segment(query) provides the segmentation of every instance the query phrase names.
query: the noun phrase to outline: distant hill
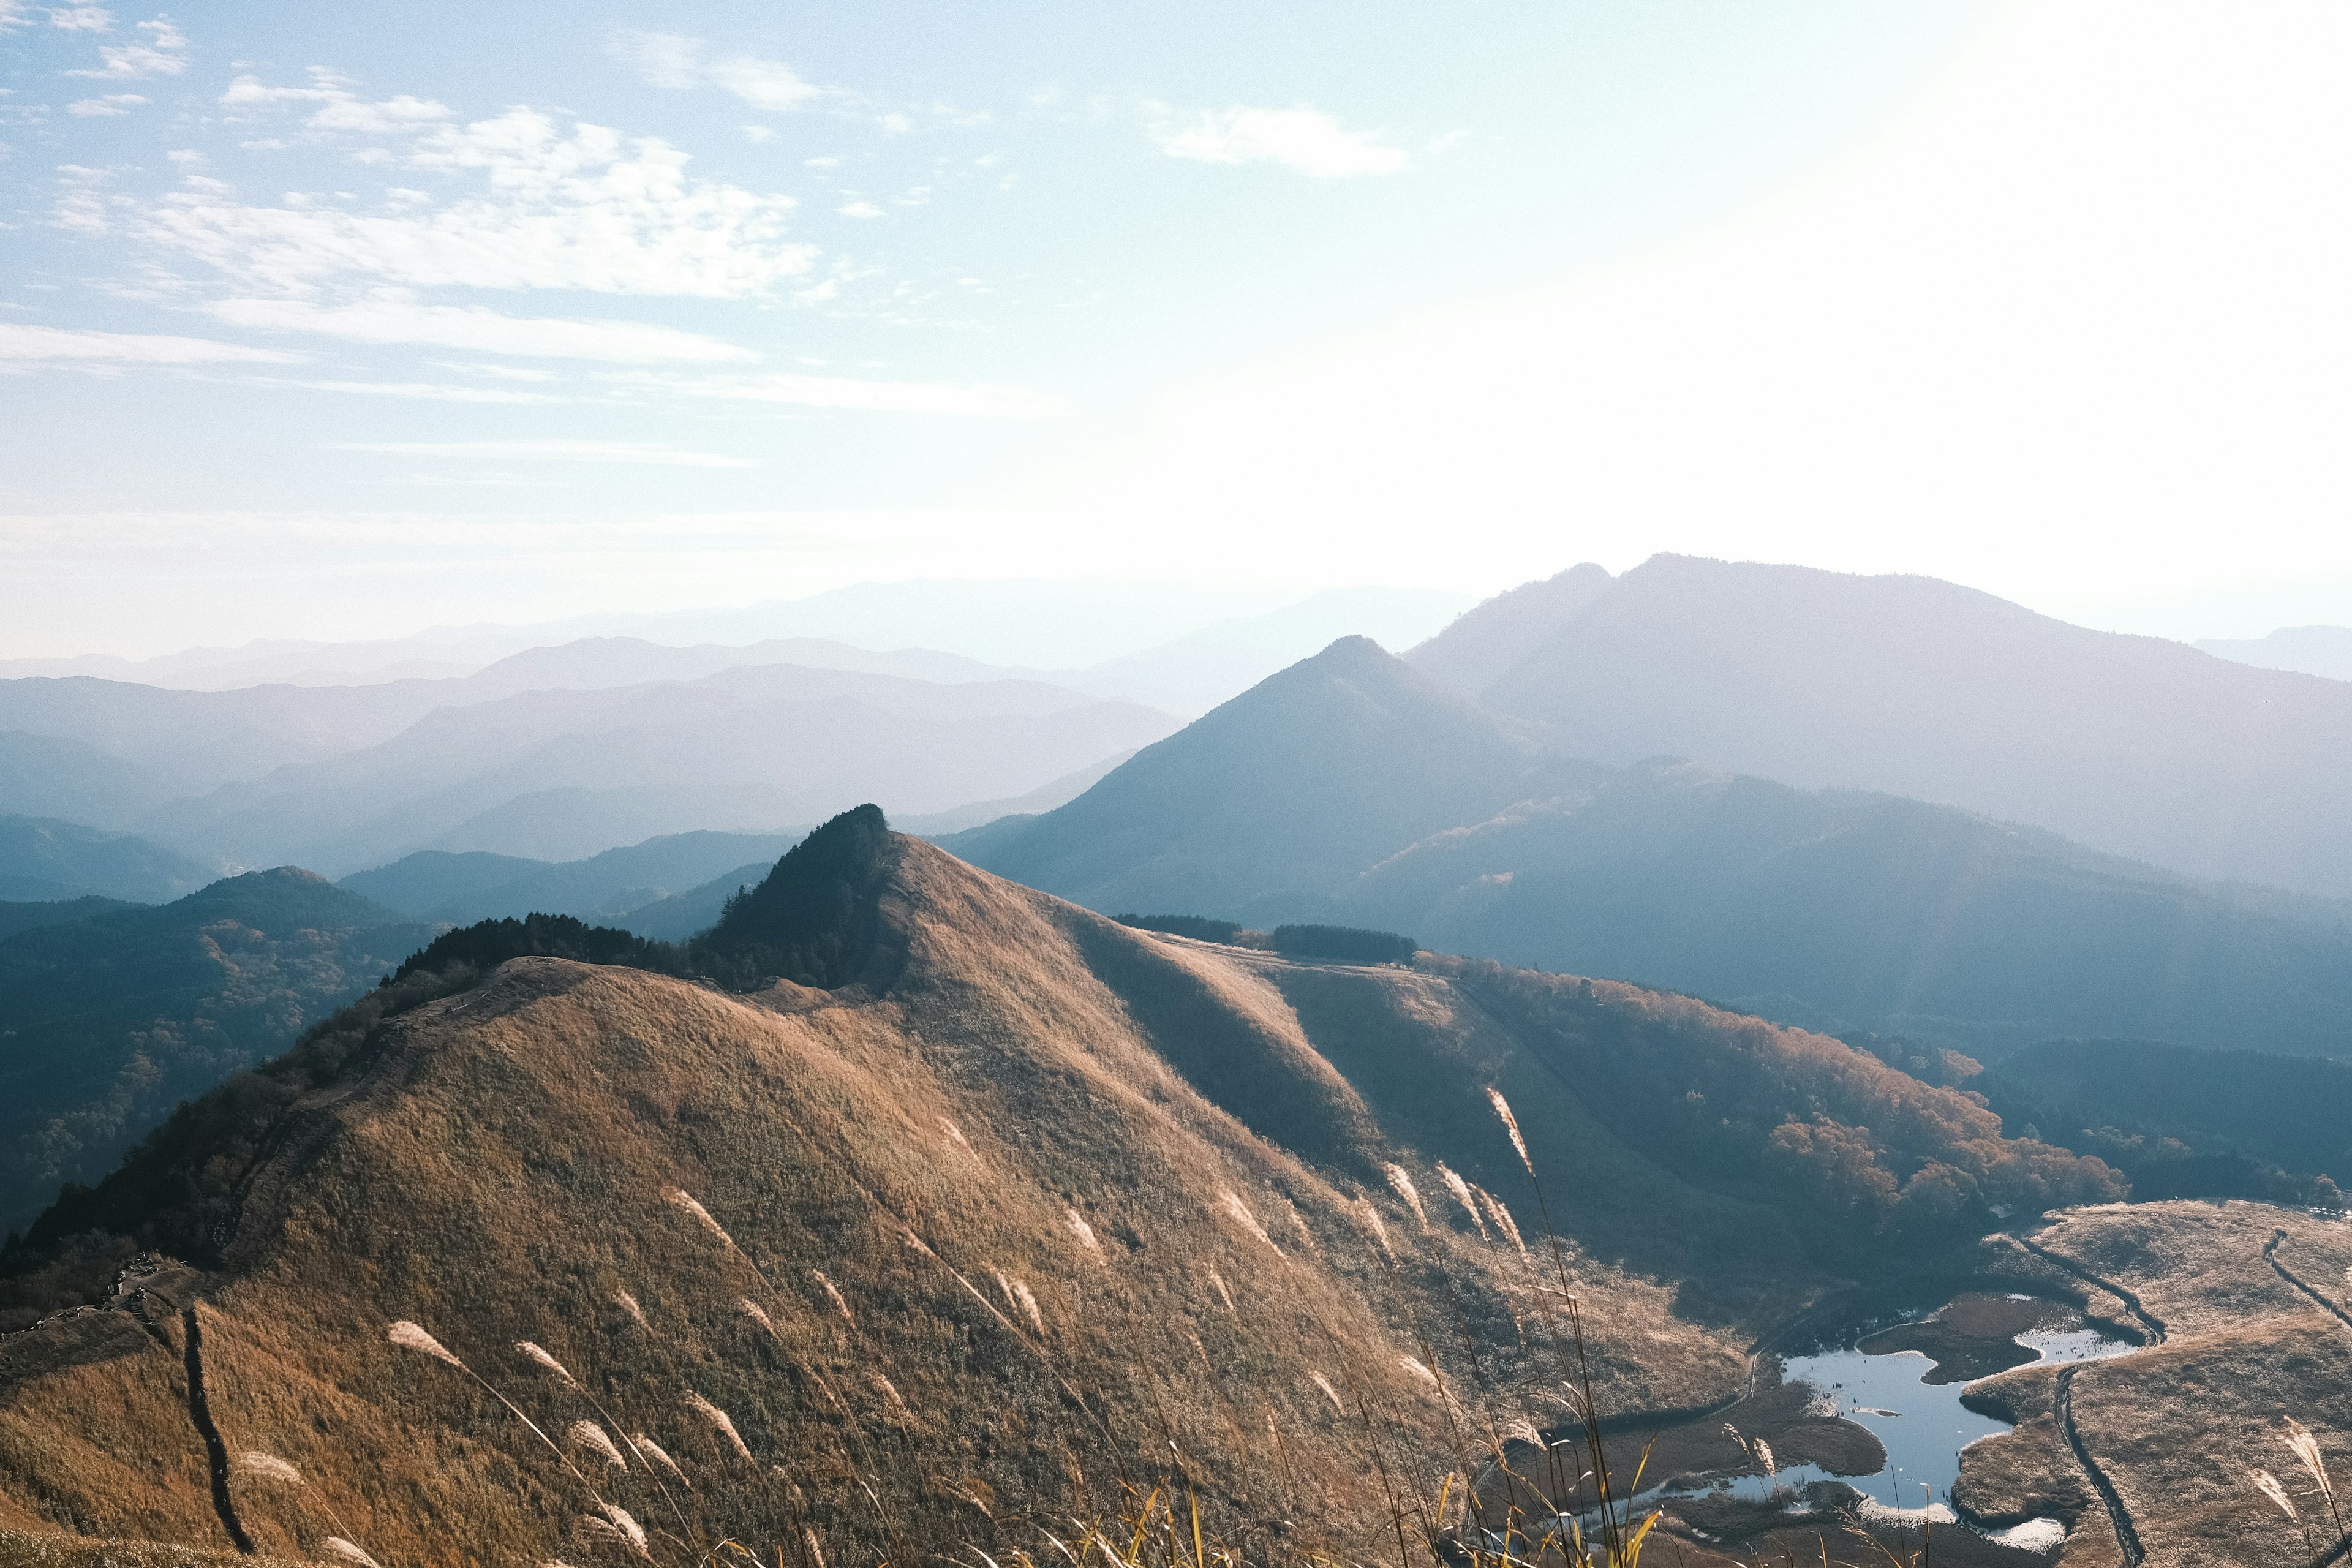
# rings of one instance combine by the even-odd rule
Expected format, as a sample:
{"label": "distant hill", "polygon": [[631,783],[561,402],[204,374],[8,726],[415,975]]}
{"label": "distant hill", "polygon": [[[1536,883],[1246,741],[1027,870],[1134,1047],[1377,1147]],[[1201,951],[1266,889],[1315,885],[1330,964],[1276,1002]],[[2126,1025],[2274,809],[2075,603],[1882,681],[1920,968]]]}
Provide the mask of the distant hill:
{"label": "distant hill", "polygon": [[110,910],[77,921],[19,930],[0,944],[0,1230],[19,1227],[54,1197],[61,1182],[97,1180],[177,1102],[285,1049],[306,1026],[362,992],[431,936],[432,929],[295,868],[225,879],[166,905]]}
{"label": "distant hill", "polygon": [[77,822],[18,816],[0,816],[0,900],[60,900],[94,895],[138,902],[163,902],[197,889],[216,878],[216,869],[142,837],[85,826]]}
{"label": "distant hill", "polygon": [[102,914],[143,907],[136,902],[90,895],[59,900],[37,901],[0,901],[0,940],[37,927],[71,923]]}
{"label": "distant hill", "polygon": [[[1948,582],[1659,556],[1627,573],[1508,671],[1463,693],[1497,710],[1547,722],[1577,752],[1619,765],[1659,754],[1694,757],[1801,787],[1860,787],[1955,805],[2059,832],[2093,847],[2204,878],[2241,879],[2336,896],[2352,895],[2352,815],[2342,810],[2345,758],[2352,755],[2352,684],[2233,663],[2173,642],[2087,631]],[[1511,605],[1507,597],[1466,616],[1445,635],[1458,641]]]}
{"label": "distant hill", "polygon": [[1526,584],[1488,599],[1461,616],[1435,636],[1411,647],[1404,658],[1440,685],[1460,693],[1478,694],[1531,655],[1567,623],[1607,592],[1614,581],[1605,569],[1589,563],[1565,570],[1550,578]]}
{"label": "distant hill", "polygon": [[1106,912],[1194,913],[1260,925],[1314,920],[1411,932],[1430,948],[1685,991],[1812,1028],[1903,1033],[1990,1057],[2051,1035],[2109,1035],[2322,1054],[2352,1053],[2352,904],[2203,883],[1967,812],[1877,795],[1805,791],[1701,764],[1658,760],[1623,770],[1547,754],[1561,736],[1489,717],[1367,643],[1350,641],[1302,663],[1142,753],[1068,806],[942,839],[977,863]]}
{"label": "distant hill", "polygon": [[1013,796],[1171,732],[1178,721],[1157,711],[1033,681],[942,684],[861,672],[775,665],[734,668],[692,681],[583,690],[542,690],[434,712],[385,742],[240,783],[155,813],[146,830],[247,860],[289,857],[341,874],[425,848],[496,851],[562,861],[661,835],[701,828],[768,832],[818,816],[834,800],[872,795],[908,814],[944,810],[972,801]]}
{"label": "distant hill", "polygon": [[0,731],[0,813],[42,817],[65,817],[96,826],[118,827],[137,820],[177,794],[164,773],[111,755],[82,741],[65,736]]}
{"label": "distant hill", "polygon": [[940,841],[997,873],[1100,910],[1250,914],[1321,895],[1380,858],[1430,833],[1467,822],[1592,771],[1547,760],[1532,730],[1493,718],[1418,674],[1364,637],[1345,637],[1223,704],[1172,737],[1143,750],[1072,803],[1039,816],[1009,818]]}
{"label": "distant hill", "polygon": [[[793,982],[721,990],[638,969],[525,955],[490,970],[414,971],[248,1080],[188,1106],[97,1190],[71,1194],[0,1261],[12,1326],[150,1247],[205,1271],[140,1273],[141,1289],[12,1337],[0,1415],[0,1517],[65,1518],[88,1535],[215,1535],[232,1516],[270,1558],[308,1557],[329,1528],[384,1561],[541,1562],[597,1546],[558,1457],[443,1355],[464,1362],[551,1436],[590,1425],[622,1461],[577,1460],[622,1517],[695,1541],[819,1541],[832,1562],[899,1561],[889,1541],[954,1542],[1015,1563],[1047,1510],[1084,1516],[1163,1486],[1162,1530],[1257,1542],[1264,1561],[1373,1562],[1395,1537],[1394,1500],[1436,1499],[1463,1462],[1462,1416],[1557,1423],[1562,1277],[1572,1282],[1596,1399],[1629,1427],[1737,1398],[1753,1386],[1752,1344],[1837,1285],[1821,1262],[1923,1256],[1996,1224],[1991,1205],[2083,1203],[2121,1195],[2105,1166],[2012,1139],[1963,1093],[1923,1085],[1843,1045],[1633,988],[1436,961],[1417,968],[1321,964],[1139,932],[961,864],[859,809],[829,821],[746,900],[748,932],[824,960]],[[180,1368],[197,1368],[232,1451],[261,1446],[336,1509],[299,1511],[241,1472],[216,1510]],[[1563,1233],[1552,1250],[1531,1173]]]}
{"label": "distant hill", "polygon": [[417,918],[459,924],[537,911],[606,921],[704,883],[749,863],[764,871],[802,837],[802,832],[752,835],[705,831],[661,837],[574,861],[559,864],[482,852],[419,851],[384,867],[342,878],[338,886]]}
{"label": "distant hill", "polygon": [[2281,628],[2260,639],[2200,639],[2193,645],[2201,650],[2238,663],[2268,668],[2297,671],[2339,680],[2352,681],[2352,628],[2324,626]]}

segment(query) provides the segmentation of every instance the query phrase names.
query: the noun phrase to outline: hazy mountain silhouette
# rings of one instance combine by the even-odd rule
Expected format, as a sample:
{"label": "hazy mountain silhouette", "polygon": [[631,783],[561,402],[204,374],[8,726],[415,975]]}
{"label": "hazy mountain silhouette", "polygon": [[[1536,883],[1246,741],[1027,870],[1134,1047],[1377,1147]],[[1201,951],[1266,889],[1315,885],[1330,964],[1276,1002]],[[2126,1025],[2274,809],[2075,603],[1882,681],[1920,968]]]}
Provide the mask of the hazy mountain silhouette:
{"label": "hazy mountain silhouette", "polygon": [[731,668],[695,681],[583,690],[546,690],[435,711],[386,742],[317,763],[290,766],[155,813],[148,830],[250,861],[287,857],[343,873],[424,847],[500,850],[560,860],[691,828],[768,830],[814,817],[843,795],[877,795],[910,813],[942,810],[971,801],[1015,795],[1169,732],[1177,721],[1156,711],[1034,682],[990,681],[950,685],[782,665]]}
{"label": "hazy mountain silhouette", "polygon": [[0,1017],[8,1034],[0,1057],[0,1229],[19,1227],[55,1196],[61,1181],[96,1181],[175,1103],[287,1048],[305,1026],[372,984],[431,934],[431,928],[292,867],[224,879],[167,905],[124,909],[21,931],[0,942]]}
{"label": "hazy mountain silhouette", "polygon": [[801,833],[751,835],[701,831],[657,837],[565,864],[479,852],[421,851],[388,865],[343,878],[337,885],[420,919],[466,924],[488,918],[541,912],[609,920],[665,898],[700,887],[719,875],[755,862],[762,872],[802,837]]}
{"label": "hazy mountain silhouette", "polygon": [[95,895],[142,903],[161,902],[195,890],[216,879],[217,869],[137,836],[109,832],[62,820],[19,816],[0,816],[0,899],[17,900],[57,900]]}
{"label": "hazy mountain silhouette", "polygon": [[2242,664],[2263,668],[2298,671],[2339,680],[2352,681],[2352,628],[2325,626],[2281,628],[2260,639],[2200,639],[2193,645],[2201,650]]}
{"label": "hazy mountain silhouette", "polygon": [[1144,749],[1069,805],[1038,816],[1012,818],[942,840],[960,853],[1000,874],[1103,910],[1145,908],[1222,913],[1323,892],[1388,853],[1429,833],[1480,817],[1584,770],[1546,760],[1531,730],[1496,719],[1439,688],[1367,639],[1350,637],[1268,679],[1164,741]]}
{"label": "hazy mountain silhouette", "polygon": [[1953,808],[1874,795],[1815,794],[1696,763],[1646,763],[1627,771],[1542,755],[1528,731],[1439,692],[1400,661],[1360,641],[1337,645],[1145,752],[1068,806],[941,840],[981,865],[1105,911],[1191,912],[1263,925],[1302,919],[1402,931],[1438,949],[1694,992],[1814,1027],[1904,1032],[1990,1055],[2053,1034],[2112,1035],[2324,1053],[2352,1049],[2352,904],[2194,880]]}
{"label": "hazy mountain silhouette", "polygon": [[39,817],[68,817],[91,826],[116,826],[133,822],[179,793],[165,774],[107,753],[83,741],[64,736],[0,731],[0,812]]}
{"label": "hazy mountain silhouette", "polygon": [[[1181,1465],[1208,1529],[1310,1537],[1339,1561],[1369,1561],[1392,1525],[1380,1465],[1437,1478],[1458,1460],[1446,1416],[1465,1403],[1521,1410],[1557,1383],[1542,1253],[1507,1242],[1536,1223],[1528,1172],[1575,1201],[1555,1205],[1608,1410],[1703,1408],[1749,1386],[1749,1343],[1832,1284],[1801,1250],[1973,1235],[1999,1203],[2086,1201],[2120,1192],[2103,1166],[2000,1137],[1989,1112],[1838,1044],[1653,994],[1430,959],[1416,969],[1314,963],[1141,933],[983,874],[850,812],[793,852],[733,918],[822,963],[831,990],[784,982],[731,994],[648,972],[537,957],[409,973],[240,1084],[189,1105],[97,1191],[70,1195],[0,1266],[16,1320],[148,1247],[205,1271],[147,1261],[108,1310],[57,1316],[13,1345],[0,1420],[0,1510],[50,1510],[87,1533],[212,1540],[232,1510],[263,1552],[300,1557],[327,1528],[244,1485],[216,1509],[202,1461],[149,1462],[193,1444],[184,1382],[123,1367],[196,1367],[231,1445],[267,1444],[338,1510],[331,1526],[387,1562],[432,1560],[453,1541],[485,1561],[541,1561],[585,1542],[562,1465],[478,1384],[434,1355],[386,1342],[387,1324],[413,1318],[550,1433],[591,1420],[677,1467],[656,1472],[627,1456],[595,1482],[615,1506],[692,1539],[822,1537],[835,1561],[866,1562],[895,1534],[1005,1552],[997,1513],[1088,1505],[1073,1491]],[[1726,1090],[1697,1140],[1675,1136],[1689,1073]],[[108,1465],[48,1462],[63,1407]],[[1339,1404],[1342,1384],[1384,1413],[1378,1461]],[[1516,1106],[1526,1164],[1486,1093]],[[880,1451],[889,1462],[835,1474],[834,1456]]]}
{"label": "hazy mountain silhouette", "polygon": [[[1661,554],[1625,574],[1513,668],[1470,694],[1495,710],[1547,721],[1578,752],[1619,764],[1658,754],[1690,756],[1803,787],[1862,787],[1948,804],[2058,831],[2094,847],[2206,878],[2238,879],[2335,895],[2352,894],[2352,815],[2344,811],[2345,758],[2352,755],[2352,684],[2250,668],[2159,639],[2089,632],[1968,588],[1921,577],[1869,577]],[[1504,611],[1499,600],[1447,635],[1466,636],[1478,616]]]}
{"label": "hazy mountain silhouette", "polygon": [[1604,568],[1590,563],[1569,568],[1549,579],[1526,584],[1488,599],[1462,615],[1439,634],[1410,648],[1404,658],[1441,685],[1460,693],[1478,694],[1530,656],[1565,624],[1609,591],[1613,580]]}

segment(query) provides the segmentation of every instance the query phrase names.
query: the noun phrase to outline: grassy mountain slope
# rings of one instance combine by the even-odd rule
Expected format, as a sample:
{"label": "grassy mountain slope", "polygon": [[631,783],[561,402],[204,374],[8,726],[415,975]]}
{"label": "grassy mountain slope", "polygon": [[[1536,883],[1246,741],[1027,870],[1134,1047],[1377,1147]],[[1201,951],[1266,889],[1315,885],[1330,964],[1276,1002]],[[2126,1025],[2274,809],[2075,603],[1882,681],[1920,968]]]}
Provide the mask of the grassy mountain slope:
{"label": "grassy mountain slope", "polygon": [[1366,639],[1350,637],[1272,677],[1165,741],[1145,749],[1072,803],[1038,817],[1009,819],[942,841],[991,870],[1096,908],[1244,910],[1261,900],[1316,894],[1422,835],[1482,817],[1538,788],[1546,765],[1533,739],[1444,692]]}
{"label": "grassy mountain slope", "polygon": [[80,921],[26,929],[0,942],[0,1027],[8,1031],[0,1062],[0,1230],[21,1226],[55,1197],[61,1182],[98,1180],[179,1100],[205,1091],[233,1071],[278,1055],[308,1026],[371,984],[430,934],[431,929],[290,867],[226,879],[167,905],[114,910]]}
{"label": "grassy mountain slope", "polygon": [[1807,569],[1660,555],[1630,572],[1515,668],[1477,693],[1491,708],[1556,724],[1580,753],[1620,764],[1659,753],[1688,756],[1804,787],[1860,787],[1941,802],[2053,830],[2096,847],[2206,878],[2242,879],[2336,896],[2352,894],[2352,818],[2340,809],[2343,757],[2352,753],[2352,683],[2240,665],[2162,639],[2091,632],[1958,585],[1925,578],[1852,576]]}
{"label": "grassy mountain slope", "polygon": [[215,879],[217,872],[203,863],[140,837],[93,828],[73,821],[16,816],[0,817],[0,899],[30,901],[66,900],[94,896],[156,903],[190,893]]}
{"label": "grassy mountain slope", "polygon": [[[308,1490],[233,1474],[226,1504],[264,1552],[311,1555],[331,1528],[386,1561],[538,1560],[594,1549],[580,1521],[591,1491],[461,1372],[384,1341],[391,1320],[415,1319],[553,1433],[578,1419],[654,1438],[680,1466],[667,1502],[639,1462],[580,1464],[602,1497],[688,1541],[817,1539],[831,1556],[1029,1543],[1024,1510],[1115,1506],[1121,1479],[1197,1488],[1206,1528],[1241,1544],[1276,1537],[1360,1561],[1390,1532],[1382,1481],[1423,1499],[1462,1463],[1448,1421],[1557,1420],[1539,1390],[1558,1374],[1537,1268],[1497,1231],[1507,1208],[1534,1236],[1534,1198],[1486,1090],[1508,1095],[1562,1230],[1609,1413],[1705,1405],[1747,1385],[1746,1342],[1823,1287],[1774,1207],[1706,1189],[1633,1149],[1556,1061],[1570,1041],[1486,975],[1314,964],[1133,931],[848,816],[754,910],[760,930],[781,932],[848,889],[832,991],[780,983],[740,995],[645,972],[520,958],[469,990],[321,1036],[260,1076],[240,1111],[226,1092],[190,1108],[115,1179],[161,1201],[119,1246],[190,1238],[207,1278],[134,1274],[110,1310],[52,1319],[0,1362],[0,1525],[215,1543],[224,1538],[179,1376],[196,1325],[211,1417],[226,1449],[271,1452],[300,1468]],[[1980,1141],[1982,1111],[1840,1046],[1677,1003],[1661,1036],[1748,1066],[1757,1122],[1802,1121],[1833,1082],[1836,1110],[1893,1129],[1880,1153],[1899,1180]],[[1591,1013],[1640,1031],[1662,1000],[1600,987]],[[1997,1143],[2095,1184],[2099,1168]],[[514,1348],[526,1338],[552,1352],[576,1388]],[[1382,1169],[1393,1160],[1418,1188],[1411,1205]],[[191,1137],[244,1122],[232,1142]]]}

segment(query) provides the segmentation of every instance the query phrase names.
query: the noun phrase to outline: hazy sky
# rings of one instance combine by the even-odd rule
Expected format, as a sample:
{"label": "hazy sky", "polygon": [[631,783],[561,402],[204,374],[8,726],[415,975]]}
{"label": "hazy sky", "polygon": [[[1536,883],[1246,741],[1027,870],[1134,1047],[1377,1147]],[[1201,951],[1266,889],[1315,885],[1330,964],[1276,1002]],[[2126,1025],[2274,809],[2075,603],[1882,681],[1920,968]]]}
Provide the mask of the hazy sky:
{"label": "hazy sky", "polygon": [[0,655],[115,651],[782,597],[876,576],[1097,574],[1496,587],[1588,557],[1621,569],[1660,549],[1948,576],[2083,619],[2196,636],[2352,617],[2352,485],[2344,457],[2352,354],[2352,10],[2341,5],[1713,4],[1243,6],[573,7],[425,4],[368,8],[224,3],[173,13],[0,2]]}

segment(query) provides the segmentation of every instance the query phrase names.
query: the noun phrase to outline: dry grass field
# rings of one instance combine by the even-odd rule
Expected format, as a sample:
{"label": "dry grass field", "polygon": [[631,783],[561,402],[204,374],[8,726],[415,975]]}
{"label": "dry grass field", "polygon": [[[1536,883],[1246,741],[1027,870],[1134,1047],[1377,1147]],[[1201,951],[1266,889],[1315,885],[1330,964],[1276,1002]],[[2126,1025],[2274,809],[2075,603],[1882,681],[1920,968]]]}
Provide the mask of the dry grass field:
{"label": "dry grass field", "polygon": [[[1516,1433],[1566,1430],[1587,1373],[1593,1410],[1619,1425],[1716,1406],[1748,1390],[1753,1343],[1837,1283],[1808,1261],[1782,1209],[1704,1188],[1629,1142],[1536,1019],[1496,1012],[1457,966],[1328,966],[1131,931],[900,838],[879,897],[879,941],[850,984],[737,994],[637,970],[517,959],[478,986],[381,1023],[362,1069],[310,1094],[270,1130],[207,1274],[146,1259],[109,1299],[0,1339],[0,1529],[89,1556],[112,1540],[380,1564],[632,1560],[860,1564],[923,1557],[1043,1564],[1062,1550],[1178,1563],[1427,1560],[1433,1531],[1463,1529],[1464,1481]],[[2048,1162],[2039,1146],[1987,1144],[1973,1104],[1817,1038],[1612,985],[1578,1004],[1630,1039],[1671,1038],[1750,1075],[1748,1100],[1832,1059],[1847,1107],[1895,1106],[1915,1124],[1874,1181],[1980,1156]],[[1488,1092],[1516,1108],[1525,1160]],[[1570,1294],[1590,1358],[1567,1346]],[[1813,1127],[1868,1142],[1815,1109]],[[1685,1540],[1678,1561],[1726,1561]]]}

